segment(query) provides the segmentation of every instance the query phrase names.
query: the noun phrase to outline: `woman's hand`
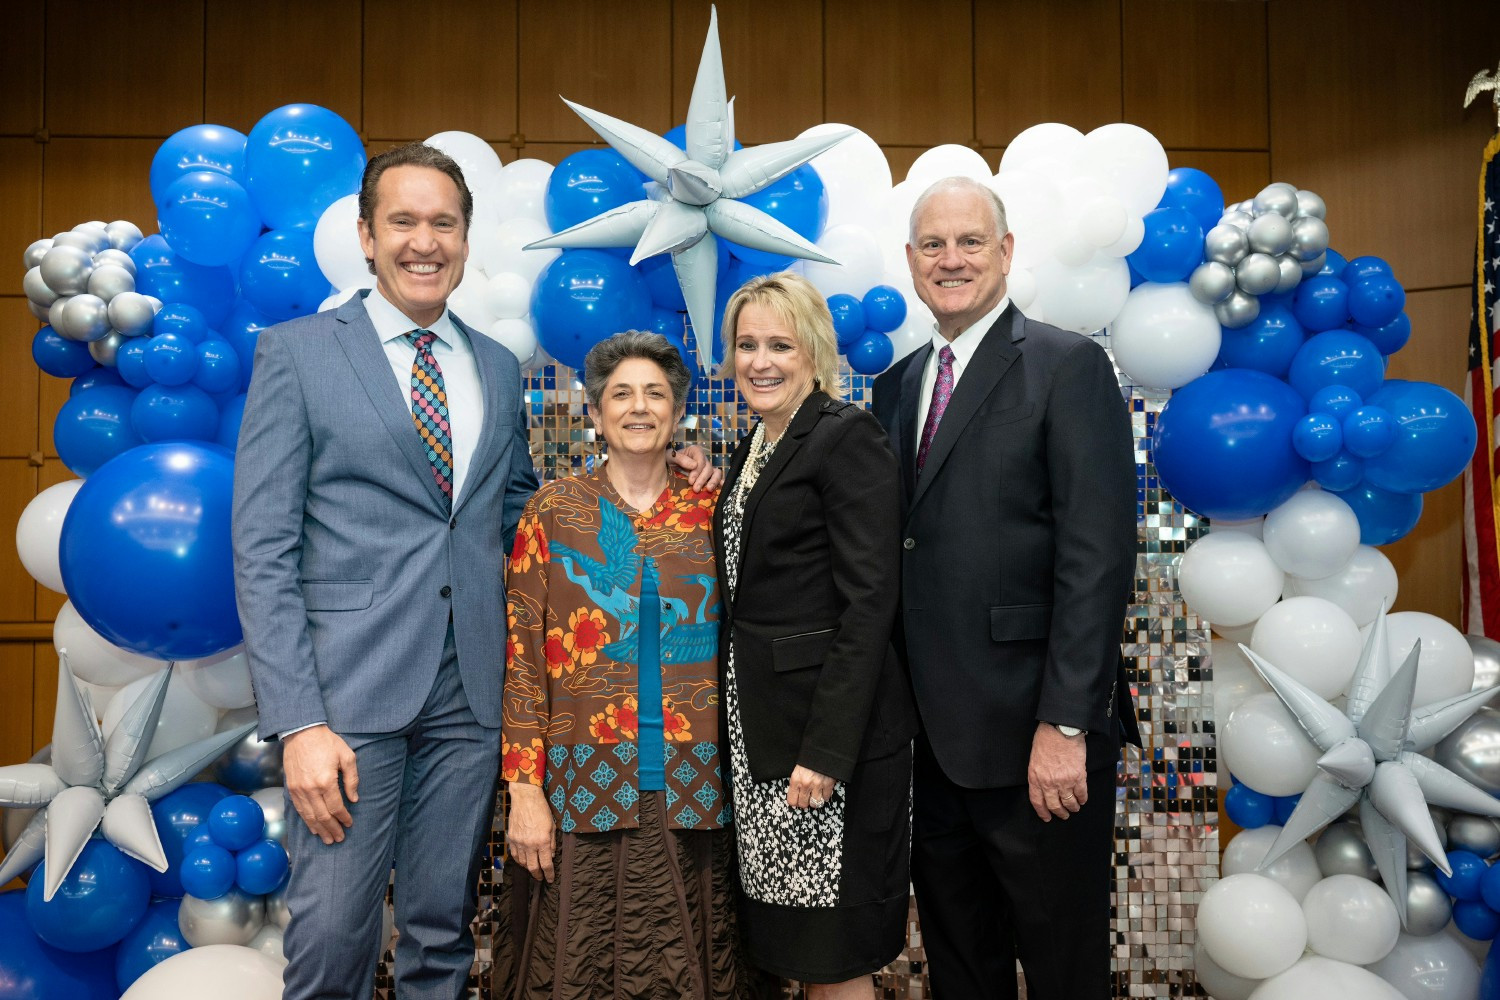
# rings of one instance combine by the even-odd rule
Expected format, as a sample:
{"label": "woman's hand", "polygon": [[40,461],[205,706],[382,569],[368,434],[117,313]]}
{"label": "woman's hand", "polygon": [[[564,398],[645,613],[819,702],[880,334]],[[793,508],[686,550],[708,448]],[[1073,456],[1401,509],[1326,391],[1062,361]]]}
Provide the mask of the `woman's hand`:
{"label": "woman's hand", "polygon": [[506,843],[510,858],[525,867],[535,879],[544,879],[549,883],[554,882],[555,825],[551,808],[539,786],[523,781],[509,782],[510,805],[506,831]]}
{"label": "woman's hand", "polygon": [[832,795],[835,779],[818,773],[798,764],[790,776],[787,800],[789,805],[795,808],[821,808]]}
{"label": "woman's hand", "polygon": [[724,478],[722,470],[715,467],[706,452],[699,445],[689,445],[672,453],[669,460],[671,465],[688,478],[691,486],[695,491],[711,491],[720,488]]}

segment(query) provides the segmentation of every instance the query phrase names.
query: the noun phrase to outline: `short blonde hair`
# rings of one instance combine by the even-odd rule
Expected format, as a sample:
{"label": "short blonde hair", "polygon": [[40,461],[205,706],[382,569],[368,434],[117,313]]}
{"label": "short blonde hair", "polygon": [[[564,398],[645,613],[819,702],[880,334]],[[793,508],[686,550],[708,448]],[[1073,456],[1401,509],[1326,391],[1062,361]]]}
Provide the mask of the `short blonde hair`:
{"label": "short blonde hair", "polygon": [[752,278],[731,296],[725,310],[722,329],[725,356],[718,372],[720,377],[733,376],[738,317],[746,305],[755,304],[769,308],[787,327],[812,360],[814,387],[835,398],[844,399],[846,387],[838,365],[838,345],[831,315],[823,295],[805,278],[789,271]]}

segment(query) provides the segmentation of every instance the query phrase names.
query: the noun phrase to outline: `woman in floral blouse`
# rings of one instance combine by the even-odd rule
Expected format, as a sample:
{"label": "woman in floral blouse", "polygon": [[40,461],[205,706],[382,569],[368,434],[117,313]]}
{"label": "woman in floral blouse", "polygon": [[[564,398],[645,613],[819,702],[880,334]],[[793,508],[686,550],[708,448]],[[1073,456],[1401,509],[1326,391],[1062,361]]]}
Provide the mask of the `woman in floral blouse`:
{"label": "woman in floral blouse", "polygon": [[717,644],[720,603],[711,532],[716,492],[698,492],[668,469],[667,453],[692,377],[673,346],[660,335],[628,332],[595,345],[586,359],[585,388],[591,416],[610,453],[594,474],[548,483],[530,501],[519,525],[509,571],[509,634],[503,727],[502,775],[511,793],[506,839],[511,863],[503,889],[494,978],[496,996],[735,997],[752,989],[738,958],[729,816],[720,749]]}

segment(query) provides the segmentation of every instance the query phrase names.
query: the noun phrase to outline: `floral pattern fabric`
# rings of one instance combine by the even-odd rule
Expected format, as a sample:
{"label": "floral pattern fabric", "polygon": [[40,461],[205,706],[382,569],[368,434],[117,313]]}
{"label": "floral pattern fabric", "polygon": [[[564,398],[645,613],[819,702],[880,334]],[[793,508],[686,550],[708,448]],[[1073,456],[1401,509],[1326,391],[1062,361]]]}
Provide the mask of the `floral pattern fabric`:
{"label": "floral pattern fabric", "polygon": [[[545,484],[528,504],[519,525],[508,569],[508,640],[502,742],[502,779],[542,785],[564,832],[598,832],[639,826],[639,669],[661,669],[666,816],[674,829],[716,829],[730,822],[719,748],[718,621],[720,608],[711,533],[716,493],[696,491],[676,477],[651,509],[636,513],[624,503],[602,472]],[[660,605],[660,664],[637,663],[640,586],[646,559],[656,567]]]}

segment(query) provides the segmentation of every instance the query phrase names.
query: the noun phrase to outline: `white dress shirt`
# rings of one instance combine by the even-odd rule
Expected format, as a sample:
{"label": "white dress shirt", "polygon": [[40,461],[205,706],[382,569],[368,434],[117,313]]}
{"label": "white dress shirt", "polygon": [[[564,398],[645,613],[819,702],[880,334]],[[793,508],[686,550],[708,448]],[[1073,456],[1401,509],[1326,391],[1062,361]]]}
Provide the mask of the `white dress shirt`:
{"label": "white dress shirt", "polygon": [[917,421],[913,440],[917,442],[913,450],[919,450],[921,438],[931,404],[939,363],[939,352],[943,346],[950,347],[954,355],[953,372],[955,390],[964,370],[986,334],[1010,303],[1007,295],[1002,297],[996,307],[961,332],[950,342],[943,337],[935,323],[932,335],[933,349],[925,366],[918,406]]}

